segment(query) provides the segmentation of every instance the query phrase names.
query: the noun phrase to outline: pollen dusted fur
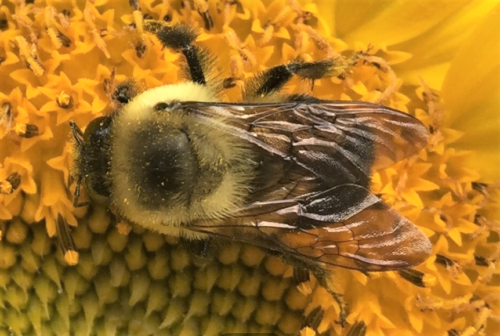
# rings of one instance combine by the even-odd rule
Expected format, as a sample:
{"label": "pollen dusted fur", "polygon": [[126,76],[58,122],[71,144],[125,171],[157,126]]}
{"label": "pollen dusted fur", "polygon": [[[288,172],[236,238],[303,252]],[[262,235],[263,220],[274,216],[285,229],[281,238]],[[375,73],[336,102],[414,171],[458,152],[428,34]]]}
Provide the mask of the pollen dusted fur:
{"label": "pollen dusted fur", "polygon": [[[176,101],[216,102],[217,98],[208,87],[191,82],[161,86],[144,92],[135,97],[117,115],[113,120],[110,175],[114,177],[111,189],[111,205],[119,214],[133,222],[165,234],[198,237],[203,234],[188,230],[183,230],[181,226],[202,219],[213,219],[228,215],[242,204],[253,175],[252,151],[243,141],[220,130],[224,125],[223,120],[211,120],[210,124],[203,123],[194,116],[174,107]],[[143,185],[145,181],[143,174],[138,172],[138,168],[143,171],[155,165],[155,160],[165,165],[150,172],[165,176],[157,187],[148,188]],[[176,142],[177,150],[163,151],[160,147],[155,148],[155,139],[164,139],[175,133],[179,134],[170,140]],[[159,104],[165,104],[167,110],[156,111],[155,107]],[[166,159],[179,168],[168,170],[169,164]],[[172,109],[167,109],[171,103]],[[182,140],[188,140],[184,145]]]}

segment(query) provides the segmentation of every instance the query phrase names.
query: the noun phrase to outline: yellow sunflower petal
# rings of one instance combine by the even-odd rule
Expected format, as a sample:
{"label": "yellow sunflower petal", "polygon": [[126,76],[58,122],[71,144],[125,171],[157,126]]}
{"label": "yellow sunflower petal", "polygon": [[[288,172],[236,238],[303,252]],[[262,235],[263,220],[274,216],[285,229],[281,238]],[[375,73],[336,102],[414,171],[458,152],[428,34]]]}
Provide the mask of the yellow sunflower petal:
{"label": "yellow sunflower petal", "polygon": [[437,2],[432,0],[418,1],[407,0],[399,1],[377,1],[369,2],[361,0],[355,1],[341,0],[336,2],[335,10],[336,14],[336,34],[350,44],[359,41],[365,41],[377,45],[387,46],[397,44],[411,39],[427,31],[448,17],[468,3],[468,0],[462,0],[449,2],[445,1]]}
{"label": "yellow sunflower petal", "polygon": [[406,51],[413,57],[402,65],[398,65],[394,66],[395,71],[404,78],[406,82],[416,85],[420,84],[420,78],[424,78],[430,87],[437,89],[440,88],[453,56],[463,45],[479,21],[493,9],[498,2],[497,0],[489,1],[476,0],[468,2],[457,8],[454,13],[426,31],[413,38],[393,46],[394,49]]}
{"label": "yellow sunflower petal", "polygon": [[500,180],[500,131],[500,40],[493,32],[500,31],[500,5],[497,5],[481,23],[466,42],[451,64],[442,88],[442,95],[446,111],[445,125],[461,131],[465,134],[454,144],[457,148],[471,150],[472,156],[467,162],[467,166],[479,172],[483,181],[490,182]]}

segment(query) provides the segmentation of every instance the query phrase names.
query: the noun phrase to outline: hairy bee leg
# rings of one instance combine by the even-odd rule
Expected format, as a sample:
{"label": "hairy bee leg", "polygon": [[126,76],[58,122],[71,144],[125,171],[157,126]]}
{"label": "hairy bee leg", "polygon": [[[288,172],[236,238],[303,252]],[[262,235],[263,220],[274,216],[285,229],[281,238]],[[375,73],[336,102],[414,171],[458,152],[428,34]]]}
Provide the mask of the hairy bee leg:
{"label": "hairy bee leg", "polygon": [[334,61],[331,59],[314,62],[294,62],[273,67],[257,75],[246,82],[244,90],[244,101],[252,101],[263,98],[277,92],[295,75],[296,75],[303,79],[311,81],[313,86],[315,80],[331,75],[333,72]]}
{"label": "hairy bee leg", "polygon": [[345,304],[341,298],[342,294],[331,291],[333,290],[327,289],[327,291],[331,294],[333,298],[339,306],[339,311],[340,309],[339,316],[339,321],[336,321],[342,326],[340,327],[345,327],[346,323],[346,315]]}
{"label": "hairy bee leg", "polygon": [[192,81],[198,84],[206,85],[206,80],[204,72],[204,64],[207,60],[207,55],[202,49],[192,44],[198,35],[190,27],[183,25],[168,26],[160,22],[153,20],[146,20],[144,23],[144,28],[148,31],[156,35],[164,47],[183,54],[187,62],[188,70]]}
{"label": "hairy bee leg", "polygon": [[342,299],[342,294],[338,293],[332,290],[333,284],[331,280],[331,275],[329,272],[325,272],[316,270],[311,270],[319,283],[323,288],[325,288],[339,306],[339,321],[335,321],[345,328],[346,322],[346,313],[345,304]]}

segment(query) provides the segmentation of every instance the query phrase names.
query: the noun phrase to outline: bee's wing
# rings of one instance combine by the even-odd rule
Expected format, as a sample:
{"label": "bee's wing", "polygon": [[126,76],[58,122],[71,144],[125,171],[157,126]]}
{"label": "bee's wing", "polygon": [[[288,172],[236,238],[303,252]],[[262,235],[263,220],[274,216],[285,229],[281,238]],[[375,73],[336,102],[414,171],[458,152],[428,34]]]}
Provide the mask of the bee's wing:
{"label": "bee's wing", "polygon": [[379,271],[409,267],[420,263],[428,257],[431,247],[429,240],[419,229],[368,191],[369,179],[373,172],[418,152],[427,142],[428,132],[420,122],[411,116],[383,106],[361,102],[335,101],[321,101],[317,103],[293,102],[265,104],[181,103],[183,109],[196,116],[209,127],[220,127],[211,121],[214,117],[223,118],[225,131],[257,146],[270,156],[287,163],[289,167],[301,167],[288,171],[278,182],[283,184],[275,185],[263,191],[254,191],[249,204],[227,219],[194,223],[188,227],[193,230],[223,236],[256,245],[294,257],[304,263],[313,264],[318,262],[366,271]]}
{"label": "bee's wing", "polygon": [[199,222],[188,227],[193,230],[249,243],[293,257],[308,265],[320,263],[365,271],[386,271],[414,266],[424,261],[431,253],[431,245],[424,233],[413,224],[363,187],[352,184],[344,184],[324,191],[311,194],[303,200],[291,199],[251,204],[225,221]]}
{"label": "bee's wing", "polygon": [[369,177],[375,172],[418,152],[427,143],[428,131],[422,123],[412,116],[384,106],[363,102],[335,101],[320,101],[316,103],[298,102],[290,102],[263,104],[200,103],[196,102],[182,103],[183,107],[189,111],[199,115],[201,120],[205,116],[208,125],[211,117],[218,116],[224,118],[228,132],[256,145],[271,154],[291,161],[311,172],[329,186],[333,186],[343,183],[354,183],[368,186]]}

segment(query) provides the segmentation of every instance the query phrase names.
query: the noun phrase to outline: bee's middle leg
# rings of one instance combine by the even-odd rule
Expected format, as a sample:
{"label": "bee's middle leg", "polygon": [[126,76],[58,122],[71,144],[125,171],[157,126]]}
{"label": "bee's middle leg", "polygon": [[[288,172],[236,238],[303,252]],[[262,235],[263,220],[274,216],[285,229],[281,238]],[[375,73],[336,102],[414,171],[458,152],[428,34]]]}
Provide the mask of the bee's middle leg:
{"label": "bee's middle leg", "polygon": [[[273,100],[273,95],[279,92],[279,91],[295,74],[303,79],[310,80],[313,84],[315,80],[332,75],[334,63],[331,59],[314,62],[294,62],[273,67],[251,78],[245,83],[243,100],[248,102]],[[301,100],[296,96],[288,100]]]}

